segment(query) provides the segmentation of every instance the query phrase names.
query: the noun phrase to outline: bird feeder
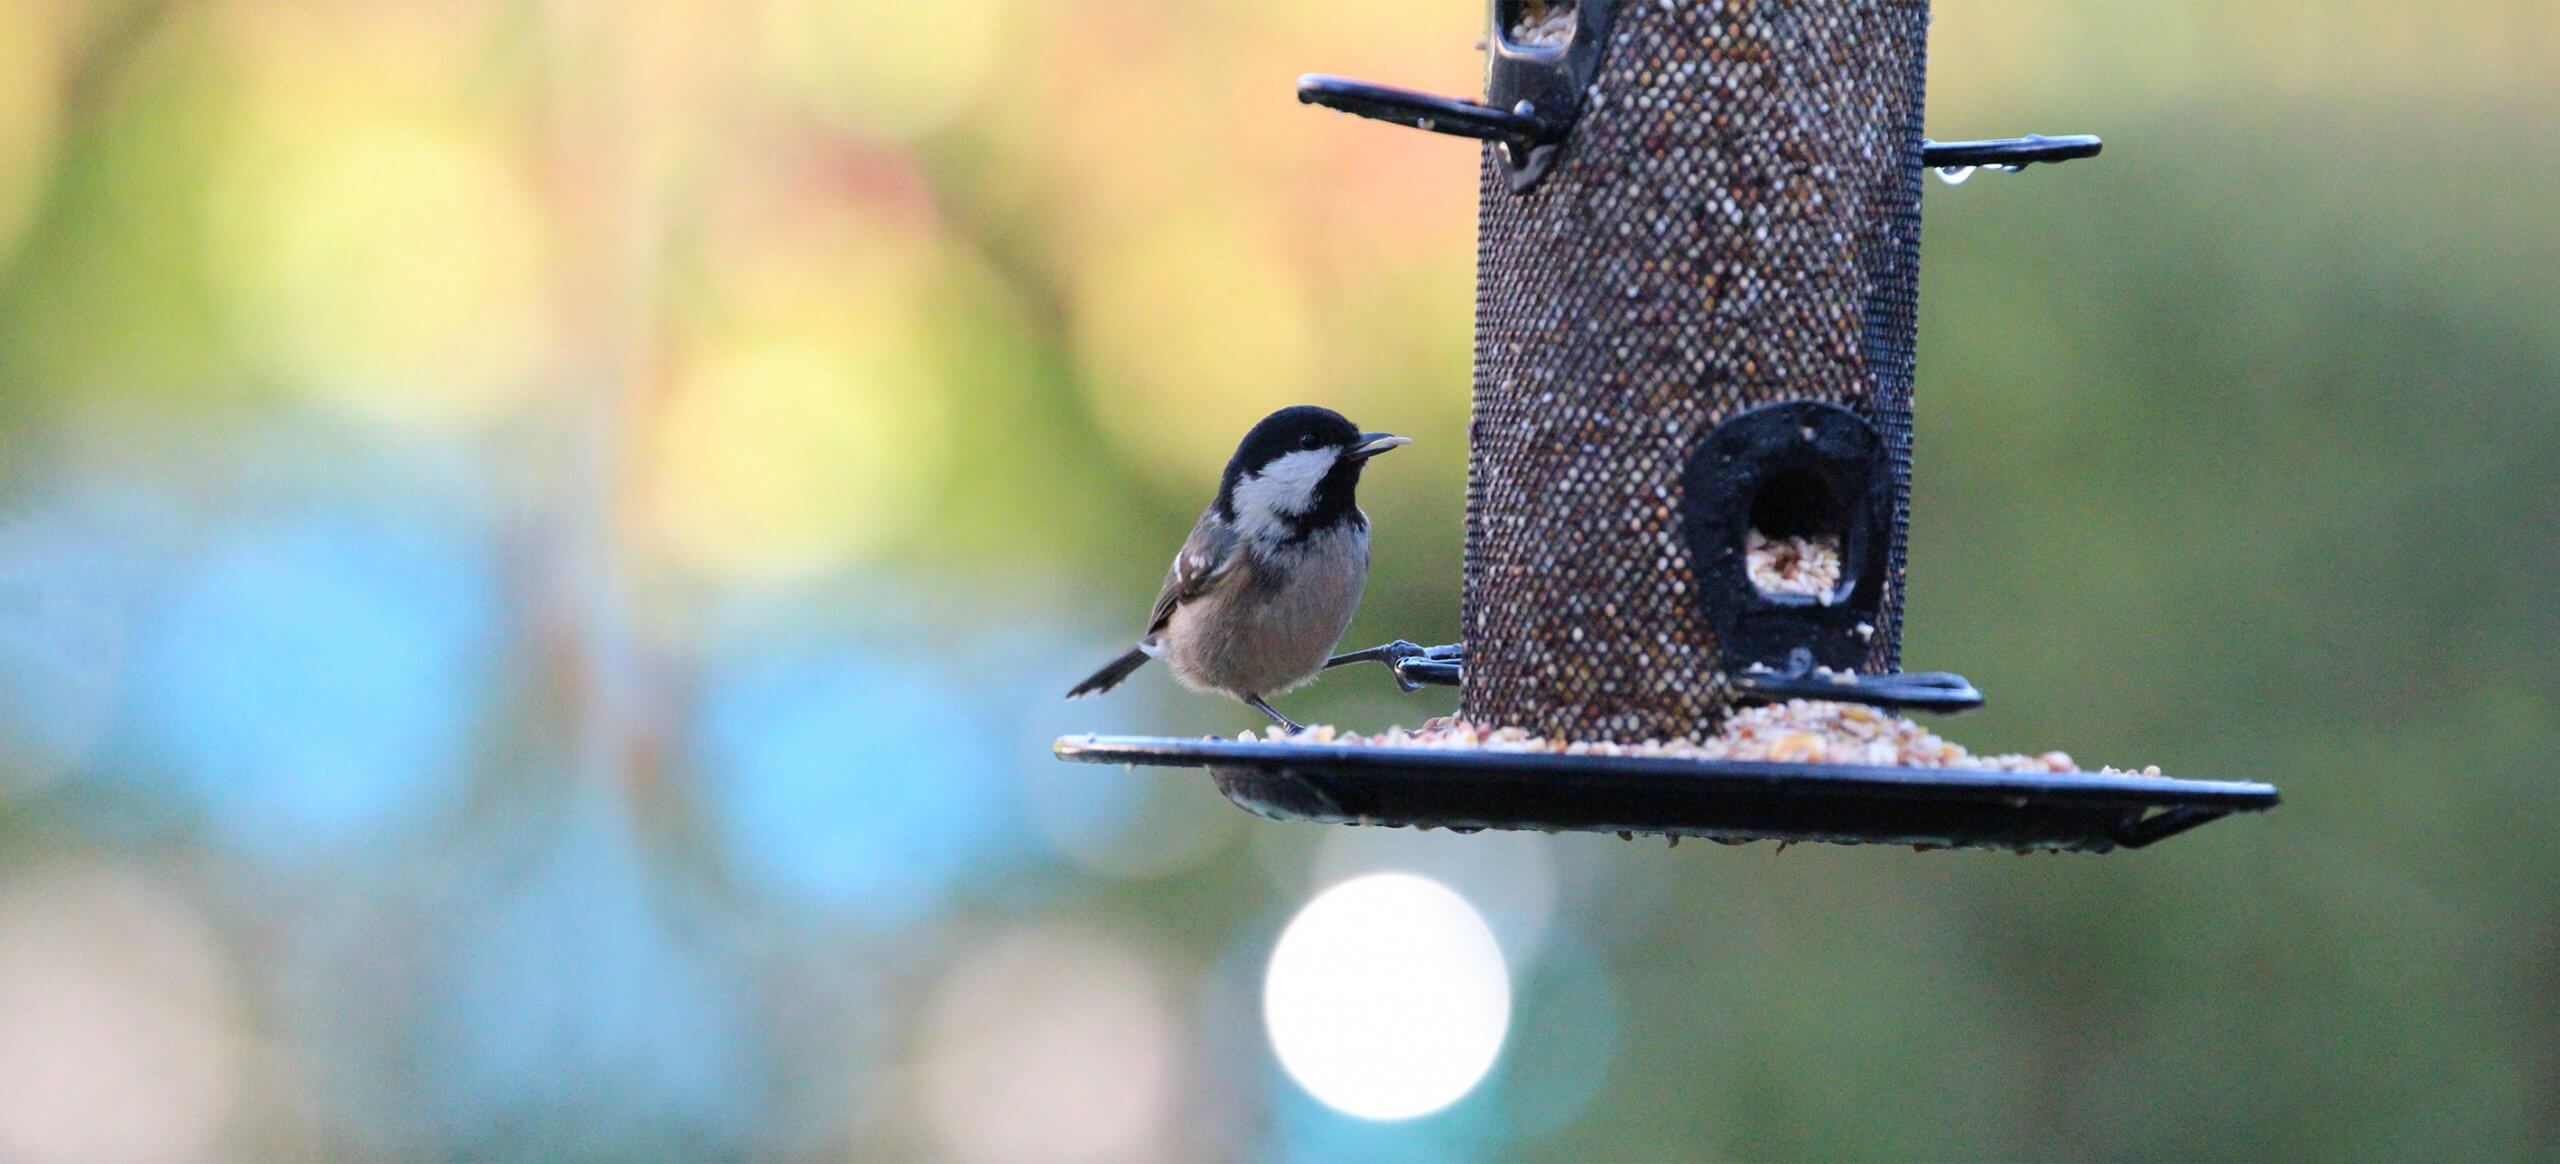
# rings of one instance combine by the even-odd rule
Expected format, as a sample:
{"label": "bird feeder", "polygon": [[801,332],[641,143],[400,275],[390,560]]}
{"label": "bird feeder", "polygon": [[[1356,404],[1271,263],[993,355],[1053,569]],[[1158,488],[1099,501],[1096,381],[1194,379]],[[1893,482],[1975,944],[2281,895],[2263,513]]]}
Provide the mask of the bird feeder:
{"label": "bird feeder", "polygon": [[[1492,0],[1485,100],[1452,99],[1326,76],[1301,79],[1300,100],[1404,125],[1484,140],[1461,645],[1426,649],[1399,642],[1337,659],[1388,663],[1402,684],[1456,683],[1465,721],[1523,728],[1543,738],[1615,744],[1702,737],[1740,705],[1801,697],[1903,710],[1964,710],[1983,697],[1958,675],[1901,671],[1923,171],[2009,168],[2096,155],[2086,136],[1935,144],[1922,136],[1927,0]],[[2080,850],[2137,847],[2229,813],[2274,806],[2270,785],[2071,772],[2052,773],[1135,737],[1067,737],[1056,749],[1067,760],[1208,766],[1229,798],[1267,816],[1343,822]],[[1768,546],[1817,547],[1812,585],[1770,585],[1753,556]]]}

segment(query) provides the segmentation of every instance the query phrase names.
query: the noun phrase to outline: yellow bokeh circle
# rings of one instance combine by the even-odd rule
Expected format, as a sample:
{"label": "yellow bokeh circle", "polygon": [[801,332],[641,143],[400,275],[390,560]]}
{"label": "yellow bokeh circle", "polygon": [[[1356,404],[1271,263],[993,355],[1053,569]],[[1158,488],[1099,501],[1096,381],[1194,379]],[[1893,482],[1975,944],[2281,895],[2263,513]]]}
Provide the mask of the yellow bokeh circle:
{"label": "yellow bokeh circle", "polygon": [[672,558],[705,574],[736,581],[790,581],[838,565],[907,528],[927,503],[947,457],[944,404],[924,356],[907,335],[814,330],[717,340],[686,365],[654,425],[651,508],[662,547]]}
{"label": "yellow bokeh circle", "polygon": [[1317,325],[1304,278],[1282,255],[1278,246],[1231,218],[1205,216],[1164,222],[1096,256],[1075,291],[1075,354],[1109,436],[1152,474],[1174,485],[1212,480],[1245,430],[1273,409],[1320,399]]}
{"label": "yellow bokeh circle", "polygon": [[216,190],[211,269],[243,357],[295,390],[368,419],[441,428],[488,420],[524,398],[542,370],[552,335],[545,221],[524,180],[488,137],[447,125],[386,119],[333,130],[280,149],[244,149]]}

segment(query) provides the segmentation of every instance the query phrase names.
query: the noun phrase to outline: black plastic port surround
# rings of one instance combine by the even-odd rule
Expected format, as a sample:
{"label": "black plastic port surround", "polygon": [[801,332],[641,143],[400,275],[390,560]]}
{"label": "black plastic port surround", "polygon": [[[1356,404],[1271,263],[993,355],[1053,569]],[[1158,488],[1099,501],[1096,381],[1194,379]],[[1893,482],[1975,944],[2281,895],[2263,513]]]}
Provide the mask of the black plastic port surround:
{"label": "black plastic port surround", "polygon": [[[1693,591],[1720,643],[1728,669],[1737,672],[1754,665],[1784,668],[1799,651],[1810,651],[1813,664],[1846,672],[1866,664],[1882,595],[1891,519],[1891,479],[1882,440],[1863,418],[1844,407],[1817,401],[1793,401],[1756,407],[1730,417],[1704,437],[1692,453],[1684,475],[1683,530],[1697,584]],[[1838,587],[1824,596],[1764,593],[1748,576],[1746,545],[1756,520],[1782,527],[1762,531],[1775,536],[1817,532],[1839,538],[1842,570]]]}

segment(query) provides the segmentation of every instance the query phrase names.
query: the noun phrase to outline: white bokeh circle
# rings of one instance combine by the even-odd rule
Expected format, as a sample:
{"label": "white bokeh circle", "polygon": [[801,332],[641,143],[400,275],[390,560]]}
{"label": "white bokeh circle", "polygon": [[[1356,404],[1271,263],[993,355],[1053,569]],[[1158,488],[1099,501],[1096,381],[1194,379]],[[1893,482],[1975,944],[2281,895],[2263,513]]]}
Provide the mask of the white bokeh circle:
{"label": "white bokeh circle", "polygon": [[1485,1076],[1501,1049],[1510,1019],[1510,983],[1502,951],[1485,919],[1464,898],[1439,882],[1407,873],[1378,873],[1335,884],[1304,907],[1282,933],[1265,974],[1265,1020],[1275,1051],[1290,1076],[1324,1104],[1351,1115],[1374,1120],[1405,1120],[1434,1112],[1460,1099]]}

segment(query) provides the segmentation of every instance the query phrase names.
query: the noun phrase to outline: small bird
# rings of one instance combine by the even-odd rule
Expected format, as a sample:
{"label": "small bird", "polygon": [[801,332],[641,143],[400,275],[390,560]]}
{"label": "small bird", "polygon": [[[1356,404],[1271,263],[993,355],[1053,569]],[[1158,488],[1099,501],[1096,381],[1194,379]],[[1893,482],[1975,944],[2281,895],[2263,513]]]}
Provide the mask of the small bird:
{"label": "small bird", "polygon": [[1273,413],[1250,429],[1223,471],[1219,490],[1174,559],[1143,636],[1133,648],[1070,690],[1069,699],[1110,691],[1150,658],[1164,658],[1178,681],[1195,690],[1226,693],[1263,712],[1292,733],[1301,727],[1266,701],[1305,682],[1322,670],[1358,605],[1368,569],[1368,522],[1354,495],[1368,459],[1409,442],[1409,437],[1360,430],[1340,414],[1318,406],[1295,406]]}

